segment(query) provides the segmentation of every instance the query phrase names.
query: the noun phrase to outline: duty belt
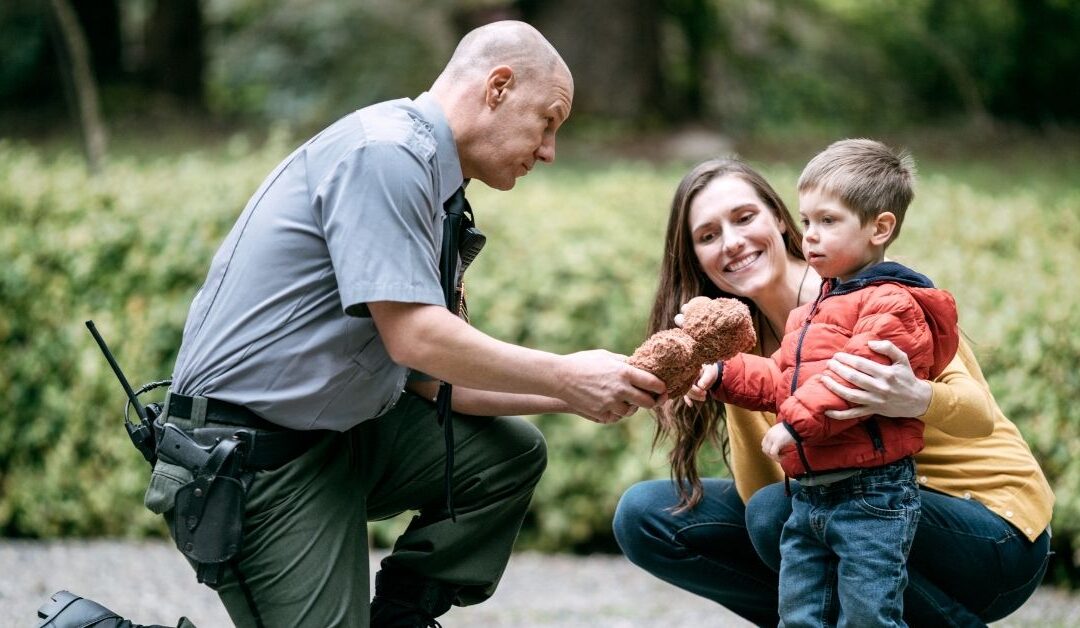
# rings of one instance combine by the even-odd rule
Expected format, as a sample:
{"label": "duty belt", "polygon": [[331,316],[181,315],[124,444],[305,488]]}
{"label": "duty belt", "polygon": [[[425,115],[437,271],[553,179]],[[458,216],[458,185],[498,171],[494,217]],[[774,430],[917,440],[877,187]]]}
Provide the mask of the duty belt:
{"label": "duty belt", "polygon": [[[209,456],[208,450],[219,442],[240,435],[245,442],[242,468],[252,471],[269,470],[277,468],[301,455],[327,434],[325,430],[292,430],[269,422],[243,406],[204,397],[193,397],[169,392],[163,414],[154,423],[158,453],[186,466],[201,467]],[[193,440],[202,447],[196,449],[183,446],[183,441]],[[190,421],[191,425],[175,424],[171,419]]]}

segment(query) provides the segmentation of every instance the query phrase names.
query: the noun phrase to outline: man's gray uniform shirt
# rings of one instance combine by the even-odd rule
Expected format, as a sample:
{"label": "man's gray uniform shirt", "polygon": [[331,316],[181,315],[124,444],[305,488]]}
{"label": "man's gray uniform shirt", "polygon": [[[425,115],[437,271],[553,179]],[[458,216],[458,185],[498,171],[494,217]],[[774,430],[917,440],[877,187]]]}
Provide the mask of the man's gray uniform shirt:
{"label": "man's gray uniform shirt", "polygon": [[298,148],[269,175],[249,202],[212,261],[207,279],[191,305],[174,374],[173,390],[243,405],[265,418],[289,428],[345,430],[392,408],[404,385],[408,369],[391,361],[365,307],[374,300],[444,305],[438,267],[444,203],[463,182],[452,134],[441,108],[428,93],[413,101],[406,99],[378,104],[350,114]]}

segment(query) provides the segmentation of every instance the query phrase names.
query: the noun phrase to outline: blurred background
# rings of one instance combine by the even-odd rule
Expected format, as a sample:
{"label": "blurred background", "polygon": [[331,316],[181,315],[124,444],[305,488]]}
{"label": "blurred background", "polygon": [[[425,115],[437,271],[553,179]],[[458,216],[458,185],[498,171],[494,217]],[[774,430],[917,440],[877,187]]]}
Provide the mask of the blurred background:
{"label": "blurred background", "polygon": [[[1080,337],[1080,114],[1080,2],[1068,0],[756,0],[362,0],[29,0],[0,3],[0,469],[0,538],[164,537],[164,525],[140,505],[149,472],[121,429],[122,392],[82,324],[92,317],[135,384],[169,376],[188,306],[218,244],[264,175],[300,141],[347,112],[380,100],[415,95],[428,87],[463,33],[492,19],[525,19],[543,31],[566,59],[577,82],[573,117],[560,133],[559,161],[524,178],[511,193],[469,192],[489,245],[470,271],[470,310],[475,324],[498,338],[560,353],[599,347],[628,354],[641,342],[656,280],[668,206],[678,180],[697,160],[737,152],[763,171],[790,205],[800,167],[831,140],[867,135],[911,149],[922,171],[917,196],[893,254],[957,295],[963,325],[1004,412],[1020,427],[1055,488],[1054,561],[1047,580],[1062,586],[1080,585]],[[620,493],[637,480],[667,476],[664,445],[651,450],[652,419],[643,412],[614,426],[598,426],[568,415],[536,417],[549,442],[550,459],[518,547],[569,552],[617,551],[609,526]],[[385,546],[404,520],[372,525],[372,543]],[[727,474],[718,452],[709,453],[706,472]]]}

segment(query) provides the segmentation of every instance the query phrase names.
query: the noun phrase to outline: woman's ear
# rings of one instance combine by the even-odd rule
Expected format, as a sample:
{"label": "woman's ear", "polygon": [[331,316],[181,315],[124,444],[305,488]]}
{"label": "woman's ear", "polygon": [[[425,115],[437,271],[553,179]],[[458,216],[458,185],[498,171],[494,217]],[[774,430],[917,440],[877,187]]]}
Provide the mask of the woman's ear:
{"label": "woman's ear", "polygon": [[888,243],[891,238],[896,227],[896,216],[891,212],[881,212],[874,220],[874,228],[871,237],[871,243],[878,246],[882,246]]}
{"label": "woman's ear", "polygon": [[512,68],[506,65],[502,65],[494,68],[490,71],[485,82],[485,105],[491,109],[495,109],[503,100],[514,81],[514,74]]}

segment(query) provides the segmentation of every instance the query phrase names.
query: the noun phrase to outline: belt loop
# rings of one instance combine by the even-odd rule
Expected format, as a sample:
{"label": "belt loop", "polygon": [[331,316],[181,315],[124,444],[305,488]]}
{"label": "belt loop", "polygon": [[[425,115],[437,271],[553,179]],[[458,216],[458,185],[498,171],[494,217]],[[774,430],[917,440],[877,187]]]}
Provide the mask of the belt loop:
{"label": "belt loop", "polygon": [[204,396],[192,396],[192,403],[190,420],[192,429],[205,427],[207,406],[208,399]]}
{"label": "belt loop", "polygon": [[161,421],[164,423],[171,423],[182,429],[188,429],[189,420],[183,418],[171,415],[170,410],[171,402],[173,394],[170,390],[166,395],[165,401],[161,416]]}

